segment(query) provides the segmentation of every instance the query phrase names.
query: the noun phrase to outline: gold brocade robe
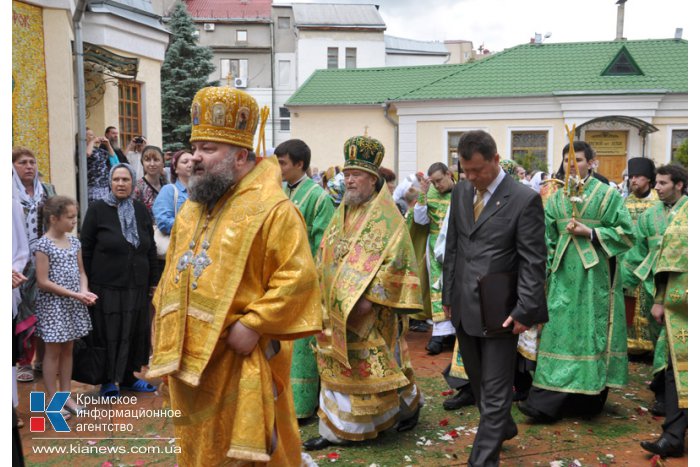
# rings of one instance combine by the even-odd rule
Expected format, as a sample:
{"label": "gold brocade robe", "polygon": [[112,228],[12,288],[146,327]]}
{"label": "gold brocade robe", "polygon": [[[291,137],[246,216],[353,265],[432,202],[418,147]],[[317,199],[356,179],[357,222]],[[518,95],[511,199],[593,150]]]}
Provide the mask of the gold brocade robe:
{"label": "gold brocade robe", "polygon": [[[260,463],[281,466],[300,464],[300,440],[289,381],[292,342],[278,342],[312,335],[321,328],[320,291],[303,220],[299,212],[282,192],[280,170],[275,158],[265,158],[218,201],[207,218],[206,206],[188,201],[179,212],[173,229],[164,272],[154,298],[156,313],[154,350],[148,377],[169,375],[170,407],[183,415],[173,420],[182,451],[178,458],[179,465],[196,466]],[[228,328],[239,320],[262,337],[250,356],[238,356],[226,343]],[[188,250],[208,264],[203,268],[187,265],[183,258]]]}
{"label": "gold brocade robe", "polygon": [[[404,310],[408,313],[422,308],[420,280],[418,274],[416,257],[407,228],[385,184],[374,198],[361,206],[350,209],[342,203],[331,220],[317,254],[324,310],[324,332],[319,344],[317,357],[322,384],[328,389],[350,394],[370,394],[401,388],[411,383],[407,377],[408,358],[398,363],[394,353],[397,342],[401,345],[397,311]],[[355,303],[363,296],[373,303],[373,311],[361,322],[347,322]],[[346,226],[346,211],[351,224]]]}
{"label": "gold brocade robe", "polygon": [[[628,324],[628,353],[642,353],[653,350],[659,334],[659,330],[650,313],[653,297],[646,293],[641,283],[633,289],[625,291],[626,312],[634,316],[627,316]],[[660,202],[656,190],[652,188],[646,197],[640,198],[631,193],[625,198],[625,203],[634,224],[636,226],[641,215],[648,209],[653,207]],[[629,281],[627,277],[634,274],[633,270],[627,266],[628,258],[636,253],[633,248],[621,256],[621,271],[623,284]],[[636,242],[647,240],[637,238]]]}

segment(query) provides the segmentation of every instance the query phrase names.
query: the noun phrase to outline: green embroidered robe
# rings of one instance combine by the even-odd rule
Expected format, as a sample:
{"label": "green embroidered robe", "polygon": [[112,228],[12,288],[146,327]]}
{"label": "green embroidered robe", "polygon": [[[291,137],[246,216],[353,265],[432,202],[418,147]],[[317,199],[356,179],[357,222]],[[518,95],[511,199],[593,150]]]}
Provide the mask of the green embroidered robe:
{"label": "green embroidered robe", "polygon": [[[414,208],[412,207],[407,212],[405,216],[406,221],[416,257],[421,284],[429,284],[429,279],[425,253],[427,241],[429,233],[429,225],[423,225],[419,224],[414,221]],[[421,287],[421,297],[423,305],[423,309],[418,313],[410,315],[410,318],[418,320],[427,320],[432,318],[432,305],[430,297],[430,289],[427,287]]]}
{"label": "green embroidered robe", "polygon": [[[635,230],[637,239],[634,247],[626,253],[622,265],[623,288],[636,290],[638,294],[638,304],[641,303],[644,314],[639,317],[635,316],[636,335],[644,338],[654,344],[654,373],[665,369],[667,362],[667,345],[663,329],[651,315],[651,308],[653,304],[655,291],[654,278],[654,269],[659,256],[661,241],[668,225],[678,211],[687,201],[687,196],[683,196],[670,209],[665,207],[663,203],[659,202],[647,210],[639,217]],[[628,345],[630,345],[630,331],[628,327]]]}
{"label": "green embroidered robe", "polygon": [[689,332],[688,323],[688,204],[686,201],[680,208],[666,229],[663,239],[656,266],[657,302],[663,297],[666,335],[675,378],[679,407],[688,409],[688,336]]}
{"label": "green embroidered robe", "polygon": [[[294,346],[291,371],[291,381],[295,410],[297,418],[304,418],[314,415],[318,403],[319,378],[316,360],[312,347],[316,342],[315,337],[311,336],[294,341]],[[326,228],[335,211],[332,200],[325,190],[311,179],[305,177],[293,191],[285,185],[285,192],[300,211],[305,221],[312,255],[315,255]]]}
{"label": "green embroidered robe", "polygon": [[[639,281],[635,279],[634,268],[630,267],[630,256],[634,256],[638,242],[646,242],[645,238],[636,235],[635,246],[622,256],[622,262],[621,275],[626,298],[627,326],[627,343],[629,352],[637,354],[653,350],[661,328],[651,316],[650,310],[653,303],[653,295],[646,292]],[[630,213],[635,228],[644,213],[655,206],[661,204],[656,191],[652,188],[646,197],[640,198],[631,193],[625,200],[625,205]]]}
{"label": "green embroidered robe", "polygon": [[433,322],[441,322],[447,320],[442,307],[442,263],[436,260],[434,250],[435,244],[448,208],[449,208],[451,199],[451,192],[441,193],[431,184],[427,194],[427,211],[430,221],[426,252],[429,280],[429,284],[423,284],[424,287],[428,286],[430,291],[431,309],[432,318]]}
{"label": "green embroidered robe", "polygon": [[624,206],[622,197],[612,188],[589,176],[584,185],[583,200],[577,204],[577,220],[594,229],[598,240],[595,244],[587,237],[573,236],[565,230],[572,217],[572,203],[566,196],[564,190],[559,190],[548,199],[545,209],[546,235],[549,251],[547,292],[550,321],[543,326],[534,381],[535,386],[555,391],[588,394],[598,394],[607,386],[620,387],[627,383],[627,356],[624,299],[618,273],[619,265],[611,270],[611,259],[628,250],[633,244],[633,228],[629,212]]}

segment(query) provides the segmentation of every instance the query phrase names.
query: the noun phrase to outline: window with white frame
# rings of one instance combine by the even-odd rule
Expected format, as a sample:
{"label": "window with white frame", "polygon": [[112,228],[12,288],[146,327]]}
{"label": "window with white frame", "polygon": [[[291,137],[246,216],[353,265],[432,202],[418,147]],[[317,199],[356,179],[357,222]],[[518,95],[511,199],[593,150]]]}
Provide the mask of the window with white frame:
{"label": "window with white frame", "polygon": [[283,16],[279,16],[278,19],[277,25],[278,29],[290,29],[290,17]]}
{"label": "window with white frame", "polygon": [[229,72],[231,80],[235,80],[236,78],[240,78],[247,81],[248,73],[248,59],[221,59],[221,79],[225,80],[229,78]]}
{"label": "window with white frame", "polygon": [[671,159],[675,159],[675,155],[677,150],[688,138],[688,129],[674,129],[671,133]]}
{"label": "window with white frame", "polygon": [[458,144],[461,136],[465,131],[448,131],[447,135],[448,141],[448,155],[447,153],[448,166],[451,167],[459,164]]}
{"label": "window with white frame", "polygon": [[535,170],[548,171],[548,131],[544,130],[531,131],[526,129],[525,131],[515,131],[511,132],[511,159],[523,167],[529,172]]}
{"label": "window with white frame", "polygon": [[350,69],[357,68],[357,48],[345,48],[345,68]]}
{"label": "window with white frame", "polygon": [[236,42],[239,43],[246,43],[247,41],[247,30],[236,30]]}
{"label": "window with white frame", "polygon": [[290,111],[285,107],[280,107],[279,109],[279,113],[280,119],[279,117],[280,125],[280,131],[290,131]]}
{"label": "window with white frame", "polygon": [[327,68],[330,69],[337,69],[338,67],[338,55],[339,49],[336,47],[328,47],[327,50]]}
{"label": "window with white frame", "polygon": [[291,69],[291,61],[287,60],[280,60],[278,63],[278,77],[277,75],[279,85],[290,85]]}

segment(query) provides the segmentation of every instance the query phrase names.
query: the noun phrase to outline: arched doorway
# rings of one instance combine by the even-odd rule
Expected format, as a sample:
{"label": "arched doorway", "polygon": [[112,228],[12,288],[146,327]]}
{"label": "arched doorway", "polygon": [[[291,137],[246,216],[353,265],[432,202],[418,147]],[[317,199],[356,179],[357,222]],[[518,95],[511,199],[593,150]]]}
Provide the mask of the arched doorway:
{"label": "arched doorway", "polygon": [[647,157],[647,135],[659,130],[654,125],[634,117],[615,115],[593,118],[579,126],[575,129],[579,140],[583,131],[583,139],[590,144],[596,150],[598,162],[598,172],[610,180],[620,184],[629,157]]}

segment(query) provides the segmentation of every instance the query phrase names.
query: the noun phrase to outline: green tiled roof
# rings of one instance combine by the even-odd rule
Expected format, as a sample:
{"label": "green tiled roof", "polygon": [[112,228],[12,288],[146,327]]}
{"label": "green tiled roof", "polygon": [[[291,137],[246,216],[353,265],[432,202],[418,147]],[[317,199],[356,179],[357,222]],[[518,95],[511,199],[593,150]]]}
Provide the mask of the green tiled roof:
{"label": "green tiled roof", "polygon": [[380,104],[389,99],[394,99],[416,88],[433,82],[445,76],[461,70],[464,65],[434,65],[432,66],[395,67],[348,69],[316,70],[285,104],[290,105],[339,105]]}
{"label": "green tiled roof", "polygon": [[[314,73],[290,99],[288,105],[378,104],[390,100],[402,101],[491,97],[518,97],[560,94],[601,93],[638,93],[655,92],[688,93],[688,44],[686,40],[649,40],[535,44],[520,45],[475,62],[461,65],[448,65],[342,70],[320,70]],[[603,74],[624,45],[643,75],[607,76]]]}

